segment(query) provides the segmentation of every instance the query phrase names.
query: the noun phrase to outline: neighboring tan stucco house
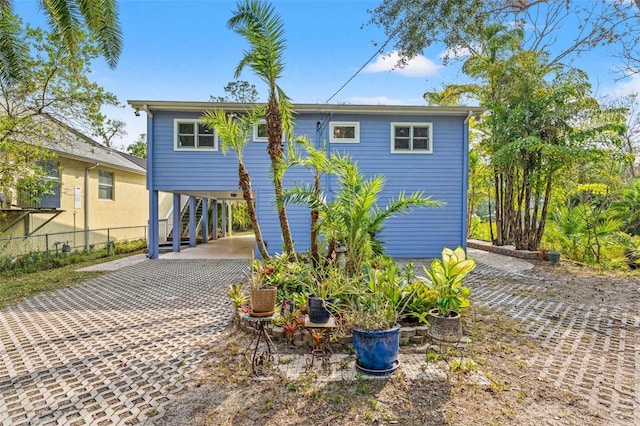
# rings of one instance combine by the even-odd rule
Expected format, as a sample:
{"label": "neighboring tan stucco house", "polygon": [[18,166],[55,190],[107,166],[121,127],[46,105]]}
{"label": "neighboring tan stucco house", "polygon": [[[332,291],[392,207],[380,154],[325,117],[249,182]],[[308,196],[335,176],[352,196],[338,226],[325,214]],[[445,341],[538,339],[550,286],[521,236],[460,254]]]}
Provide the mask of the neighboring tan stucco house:
{"label": "neighboring tan stucco house", "polygon": [[[444,246],[466,246],[466,201],[468,169],[469,118],[483,112],[481,108],[467,107],[295,104],[295,134],[308,137],[318,149],[323,147],[329,152],[348,153],[358,164],[365,178],[379,173],[386,177],[386,184],[378,203],[382,205],[402,191],[421,191],[446,204],[443,208],[416,209],[411,214],[389,219],[379,237],[385,245],[387,253],[395,257],[438,257]],[[231,113],[243,113],[251,104],[165,101],[132,101],[128,103],[138,112],[143,111],[147,114],[148,179],[150,220],[149,243],[149,258],[157,258],[162,239],[157,228],[161,215],[160,191],[174,193],[174,212],[180,211],[182,197],[189,196],[192,206],[196,201],[205,205],[227,204],[241,195],[238,190],[237,158],[232,154],[223,155],[216,132],[206,128],[200,120],[204,111],[219,108]],[[275,208],[264,123],[258,123],[244,151],[244,162],[251,176],[262,233],[271,254],[282,250],[279,222]],[[303,251],[309,248],[309,210],[300,206],[288,206],[287,210],[296,249]],[[290,168],[284,176],[285,186],[310,180],[310,173],[302,168]],[[337,184],[334,176],[323,177],[323,184],[330,197]],[[197,229],[195,216],[190,223],[190,244],[195,246]],[[202,227],[202,240],[207,241],[206,227]],[[172,250],[180,250],[176,242]]]}
{"label": "neighboring tan stucco house", "polygon": [[[40,142],[58,156],[45,164],[50,179],[56,181],[53,193],[39,196],[35,202],[14,190],[2,196],[0,223],[1,237],[24,236],[75,232],[61,238],[71,241],[75,248],[83,248],[93,243],[92,236],[97,234],[83,232],[89,230],[104,230],[114,228],[133,227],[129,229],[112,230],[109,239],[117,240],[146,237],[148,222],[148,192],[146,188],[146,160],[113,150],[58,122],[53,120],[60,130],[55,140],[48,140]],[[171,199],[163,211],[169,210]]]}

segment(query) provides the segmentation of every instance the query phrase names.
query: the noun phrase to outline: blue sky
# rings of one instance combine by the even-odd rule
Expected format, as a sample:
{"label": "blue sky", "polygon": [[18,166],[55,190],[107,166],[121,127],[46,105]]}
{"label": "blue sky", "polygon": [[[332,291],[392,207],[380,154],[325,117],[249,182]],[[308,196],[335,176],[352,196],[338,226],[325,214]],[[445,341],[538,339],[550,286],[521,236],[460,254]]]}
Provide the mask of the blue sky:
{"label": "blue sky", "polygon": [[[119,0],[120,15],[124,36],[123,52],[116,70],[110,70],[101,59],[93,65],[93,78],[107,90],[117,95],[124,105],[128,99],[207,101],[210,95],[224,95],[223,87],[234,78],[234,70],[247,43],[240,36],[227,29],[226,23],[235,8],[236,1],[220,0],[197,1],[191,0]],[[375,7],[380,1],[358,0],[274,0],[273,4],[284,20],[287,39],[286,66],[280,85],[296,103],[323,103],[377,51],[374,42],[382,43],[387,39],[381,29],[366,24],[369,18],[367,10]],[[390,70],[395,63],[394,59],[383,59],[381,54],[333,99],[331,103],[400,104],[423,104],[422,95],[427,90],[440,88],[444,83],[459,82],[463,77],[455,64],[445,68],[438,59],[445,49],[433,45],[404,70]],[[583,55],[575,64],[589,73],[598,94],[603,95],[615,91],[640,91],[640,78],[617,81],[616,60],[603,50]],[[105,110],[109,117],[126,120],[128,135],[114,145],[128,145],[146,130],[146,116],[135,117],[131,108]],[[43,25],[44,19],[32,0],[16,2],[18,12],[24,21],[33,25]],[[255,84],[263,101],[266,95],[265,87],[248,69],[238,78]]]}

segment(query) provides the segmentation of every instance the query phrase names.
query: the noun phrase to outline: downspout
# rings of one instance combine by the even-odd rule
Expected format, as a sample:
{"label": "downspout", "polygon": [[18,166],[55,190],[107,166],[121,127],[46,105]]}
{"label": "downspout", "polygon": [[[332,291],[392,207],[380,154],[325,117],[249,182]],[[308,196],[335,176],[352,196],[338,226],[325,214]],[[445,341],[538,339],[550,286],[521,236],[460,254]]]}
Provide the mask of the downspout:
{"label": "downspout", "polygon": [[462,194],[462,235],[462,246],[466,252],[467,246],[467,241],[468,237],[467,232],[467,205],[468,201],[467,198],[469,174],[469,122],[473,115],[473,111],[470,109],[464,121],[463,142],[463,171]]}
{"label": "downspout", "polygon": [[84,220],[85,242],[85,251],[89,251],[90,247],[90,234],[89,236],[90,228],[89,220],[90,216],[90,183],[89,185],[90,177],[90,171],[95,168],[99,166],[98,161],[92,166],[85,168],[84,184],[85,188],[84,205]]}

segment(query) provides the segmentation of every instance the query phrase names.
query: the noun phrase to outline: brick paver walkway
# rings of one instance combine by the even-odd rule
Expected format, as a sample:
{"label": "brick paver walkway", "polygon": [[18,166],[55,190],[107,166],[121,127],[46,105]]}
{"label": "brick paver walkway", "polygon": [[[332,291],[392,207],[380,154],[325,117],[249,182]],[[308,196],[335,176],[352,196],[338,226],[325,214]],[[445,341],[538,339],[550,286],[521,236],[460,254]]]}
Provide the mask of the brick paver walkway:
{"label": "brick paver walkway", "polygon": [[241,280],[243,268],[248,264],[242,260],[159,260],[144,262],[98,278],[78,286],[35,297],[15,306],[0,311],[0,424],[5,425],[35,424],[40,425],[133,424],[163,414],[165,405],[173,395],[184,387],[186,375],[198,365],[218,332],[225,327],[231,317],[226,292],[229,284]]}
{"label": "brick paver walkway", "polygon": [[640,314],[632,303],[627,312],[605,309],[590,304],[573,304],[557,300],[539,285],[540,281],[534,274],[512,275],[480,265],[468,279],[471,283],[474,301],[502,312],[521,323],[522,327],[545,349],[526,361],[539,371],[539,378],[588,399],[591,405],[606,416],[604,424],[640,425]]}
{"label": "brick paver walkway", "polygon": [[[229,283],[239,281],[247,261],[199,260],[159,260],[144,262],[101,277],[79,286],[35,297],[19,305],[0,311],[0,421],[3,425],[38,424],[132,424],[161,416],[167,403],[185,385],[189,372],[196,368],[206,353],[206,346],[214,342],[218,331],[225,327],[231,316],[225,293]],[[590,305],[574,305],[547,297],[537,276],[509,274],[480,264],[469,278],[476,302],[501,311],[518,321],[546,349],[526,361],[537,367],[539,378],[588,398],[592,405],[607,415],[606,424],[640,424],[640,318],[637,312],[606,311]]]}

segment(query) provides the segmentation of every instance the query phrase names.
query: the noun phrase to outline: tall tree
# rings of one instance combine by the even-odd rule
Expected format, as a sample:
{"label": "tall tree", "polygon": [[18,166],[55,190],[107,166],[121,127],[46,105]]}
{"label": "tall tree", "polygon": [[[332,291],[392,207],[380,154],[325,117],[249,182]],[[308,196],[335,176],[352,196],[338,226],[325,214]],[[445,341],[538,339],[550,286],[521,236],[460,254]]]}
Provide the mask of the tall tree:
{"label": "tall tree", "polygon": [[235,78],[239,77],[244,68],[248,66],[256,75],[268,85],[269,93],[265,117],[267,126],[268,142],[267,151],[270,157],[276,204],[285,251],[290,258],[295,258],[295,250],[283,197],[283,160],[284,156],[283,145],[283,135],[287,136],[288,141],[293,140],[293,108],[289,98],[277,83],[284,70],[284,54],[286,43],[283,21],[280,16],[269,3],[256,0],[246,0],[237,2],[237,8],[232,17],[228,22],[228,27],[245,38],[249,45],[235,71]]}
{"label": "tall tree", "polygon": [[235,152],[238,162],[238,167],[239,185],[242,190],[253,229],[257,245],[263,259],[270,259],[264,242],[259,224],[255,207],[255,202],[251,185],[251,177],[247,170],[243,161],[243,151],[252,134],[254,125],[264,112],[262,108],[258,108],[248,112],[243,115],[236,115],[228,114],[223,110],[206,111],[203,117],[206,125],[211,128],[215,128],[221,140],[221,144],[223,153],[230,149]]}
{"label": "tall tree", "polygon": [[40,182],[46,171],[39,166],[43,161],[51,159],[51,154],[41,146],[41,141],[48,140],[65,142],[61,139],[67,132],[67,125],[86,133],[91,133],[103,123],[105,117],[99,112],[102,105],[118,105],[116,97],[88,79],[91,61],[98,56],[98,51],[85,35],[77,34],[78,48],[73,58],[66,53],[66,47],[60,43],[59,37],[40,30],[27,28],[19,34],[29,48],[30,56],[26,60],[25,79],[9,83],[0,79],[0,156],[3,160],[0,166],[0,192],[6,193],[9,189],[14,188],[27,177],[34,182]]}
{"label": "tall tree", "polygon": [[227,102],[250,103],[254,103],[258,101],[258,92],[255,85],[243,80],[236,80],[228,83],[224,88],[225,96],[210,96],[210,101],[215,102]]}
{"label": "tall tree", "polygon": [[[74,55],[84,40],[85,31],[95,40],[99,51],[112,69],[116,66],[122,47],[122,34],[118,18],[117,0],[39,0],[38,5],[47,15],[51,32],[61,41],[67,54]],[[19,19],[13,8],[13,1],[7,0],[0,3],[0,79],[5,83],[24,78],[23,72],[28,71],[28,50],[25,41],[21,36],[18,23]]]}
{"label": "tall tree", "polygon": [[470,52],[477,52],[476,35],[489,24],[515,25],[527,31],[522,41],[522,48],[526,50],[555,52],[547,59],[550,64],[569,64],[571,57],[599,46],[616,43],[624,51],[637,52],[638,38],[637,24],[640,14],[635,5],[627,0],[593,0],[589,1],[575,0],[520,0],[516,1],[494,0],[386,0],[370,11],[371,17],[370,23],[382,27],[387,35],[394,43],[394,47],[399,53],[401,64],[406,64],[408,60],[422,53],[423,49],[434,43],[444,43],[450,51],[446,59]]}
{"label": "tall tree", "polygon": [[581,71],[550,64],[548,56],[543,53],[520,49],[524,31],[499,25],[491,25],[484,28],[478,41],[478,54],[471,55],[463,65],[463,71],[479,83],[465,86],[489,111],[484,121],[488,136],[481,142],[481,148],[489,157],[494,177],[494,198],[496,207],[497,245],[513,244],[519,249],[538,250],[545,226],[554,182],[564,170],[577,162],[585,160],[611,142],[619,143],[619,134],[624,130],[624,125],[597,118],[606,115],[590,95],[591,88],[586,75]]}
{"label": "tall tree", "polygon": [[125,130],[126,124],[123,120],[115,119],[107,119],[98,127],[94,133],[94,135],[99,137],[104,145],[108,147],[113,147],[113,142],[114,138],[118,138],[126,135],[127,131]]}

